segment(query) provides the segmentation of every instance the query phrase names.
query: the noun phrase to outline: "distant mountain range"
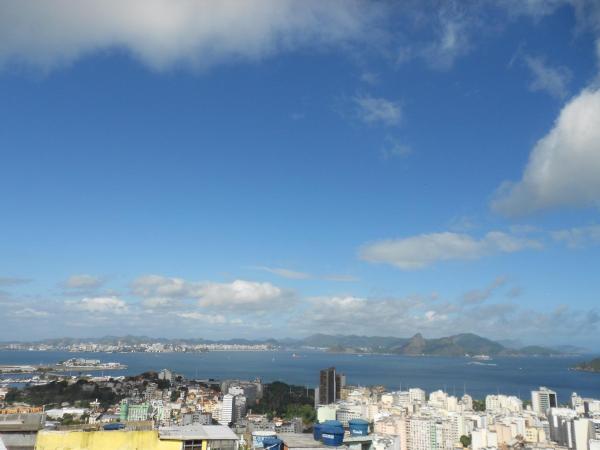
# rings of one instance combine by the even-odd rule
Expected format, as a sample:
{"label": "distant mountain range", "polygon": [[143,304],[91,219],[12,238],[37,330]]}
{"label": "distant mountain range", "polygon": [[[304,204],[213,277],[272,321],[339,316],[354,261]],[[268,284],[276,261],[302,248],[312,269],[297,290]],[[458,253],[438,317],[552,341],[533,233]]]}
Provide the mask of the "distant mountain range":
{"label": "distant mountain range", "polygon": [[333,335],[318,334],[310,336],[300,341],[302,345],[323,348],[336,352],[352,352],[385,353],[416,356],[421,355],[444,356],[484,355],[495,356],[554,356],[570,354],[580,352],[567,351],[557,348],[537,346],[523,346],[519,348],[510,348],[500,343],[471,333],[459,334],[447,337],[426,339],[419,333],[410,338],[378,337]]}
{"label": "distant mountain range", "polygon": [[442,356],[486,355],[493,356],[555,356],[586,353],[586,350],[571,346],[550,347],[540,346],[522,346],[513,341],[508,345],[470,333],[464,333],[446,337],[426,339],[418,332],[411,338],[376,336],[340,335],[316,334],[300,339],[235,339],[223,340],[154,338],[145,336],[108,336],[88,339],[70,338],[48,339],[34,343],[60,347],[81,343],[95,343],[109,345],[123,344],[133,346],[151,342],[178,344],[223,344],[256,345],[262,344],[291,349],[308,348],[316,348],[332,352],[357,353],[380,353],[417,356],[421,355]]}

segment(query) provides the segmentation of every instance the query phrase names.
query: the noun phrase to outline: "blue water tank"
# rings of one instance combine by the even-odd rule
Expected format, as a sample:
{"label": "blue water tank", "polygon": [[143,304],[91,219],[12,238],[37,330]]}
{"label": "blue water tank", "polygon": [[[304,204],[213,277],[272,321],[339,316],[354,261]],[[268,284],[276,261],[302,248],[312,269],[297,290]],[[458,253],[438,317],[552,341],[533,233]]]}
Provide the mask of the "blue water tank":
{"label": "blue water tank", "polygon": [[323,443],[328,446],[332,446],[336,447],[342,445],[344,437],[344,432],[343,428],[337,426],[333,426],[323,425],[321,429],[321,439]]}
{"label": "blue water tank", "polygon": [[353,419],[349,421],[349,428],[351,436],[364,436],[368,435],[369,431],[369,422],[363,419]]}
{"label": "blue water tank", "polygon": [[321,438],[321,434],[323,425],[321,424],[315,423],[313,426],[313,438],[316,440],[320,440]]}
{"label": "blue water tank", "polygon": [[343,425],[340,421],[334,420],[328,420],[322,423],[323,426],[337,427],[343,429]]}
{"label": "blue water tank", "polygon": [[283,442],[282,440],[275,437],[265,437],[263,441],[263,446],[264,450],[282,450],[283,448]]}
{"label": "blue water tank", "polygon": [[121,423],[110,423],[103,426],[103,429],[107,431],[121,430],[125,428],[125,424]]}

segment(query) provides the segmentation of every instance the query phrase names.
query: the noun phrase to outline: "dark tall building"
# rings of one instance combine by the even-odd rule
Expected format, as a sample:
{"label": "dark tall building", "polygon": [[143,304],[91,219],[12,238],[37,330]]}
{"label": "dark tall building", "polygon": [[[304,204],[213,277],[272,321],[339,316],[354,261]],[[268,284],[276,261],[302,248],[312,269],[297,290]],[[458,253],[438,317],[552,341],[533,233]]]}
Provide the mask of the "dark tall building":
{"label": "dark tall building", "polygon": [[330,368],[321,370],[320,374],[318,394],[318,403],[323,405],[333,403],[340,398],[340,390],[345,384],[345,376],[342,374],[336,374],[335,366]]}

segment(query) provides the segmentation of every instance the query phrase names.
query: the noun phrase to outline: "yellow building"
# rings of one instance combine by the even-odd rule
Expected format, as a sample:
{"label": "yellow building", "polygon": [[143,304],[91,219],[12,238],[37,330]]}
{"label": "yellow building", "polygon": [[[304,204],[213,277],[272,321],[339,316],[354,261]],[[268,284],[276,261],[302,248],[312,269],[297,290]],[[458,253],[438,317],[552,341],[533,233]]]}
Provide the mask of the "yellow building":
{"label": "yellow building", "polygon": [[90,431],[77,430],[71,431],[57,431],[43,430],[38,433],[35,449],[40,450],[238,450],[238,438],[232,430],[227,427],[218,425],[191,425],[189,426],[168,427],[157,430],[150,430],[140,431],[136,430]]}

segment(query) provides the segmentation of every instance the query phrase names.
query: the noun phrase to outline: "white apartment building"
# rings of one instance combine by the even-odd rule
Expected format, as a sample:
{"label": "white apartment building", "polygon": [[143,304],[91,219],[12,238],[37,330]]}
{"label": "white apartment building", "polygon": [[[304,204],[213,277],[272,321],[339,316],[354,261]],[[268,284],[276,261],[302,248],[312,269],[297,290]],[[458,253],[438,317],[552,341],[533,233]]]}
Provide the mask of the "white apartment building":
{"label": "white apartment building", "polygon": [[540,389],[536,391],[531,392],[532,403],[532,407],[533,411],[540,415],[545,415],[550,408],[554,408],[558,406],[557,393],[545,387],[540,387]]}
{"label": "white apartment building", "polygon": [[231,394],[227,394],[223,396],[221,412],[219,422],[222,425],[227,425],[235,420],[234,415],[234,408],[235,396]]}
{"label": "white apartment building", "polygon": [[488,395],[485,400],[486,406],[486,412],[499,413],[503,412],[516,413],[523,411],[523,405],[522,401],[518,398],[514,396],[498,395]]}
{"label": "white apartment building", "polygon": [[498,440],[496,432],[493,432],[486,429],[480,429],[478,430],[474,430],[471,434],[472,441],[471,442],[471,446],[472,450],[481,450],[489,448],[493,448],[498,447]]}
{"label": "white apartment building", "polygon": [[418,402],[425,403],[426,399],[426,395],[425,391],[419,388],[412,388],[408,390],[409,394],[409,398],[411,403],[414,402]]}

